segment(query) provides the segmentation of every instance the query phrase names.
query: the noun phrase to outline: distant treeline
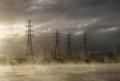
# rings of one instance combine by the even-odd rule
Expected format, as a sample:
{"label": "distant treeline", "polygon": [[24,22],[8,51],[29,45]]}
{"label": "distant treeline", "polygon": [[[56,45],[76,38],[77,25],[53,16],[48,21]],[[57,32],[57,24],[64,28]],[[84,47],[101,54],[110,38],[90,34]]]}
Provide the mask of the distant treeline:
{"label": "distant treeline", "polygon": [[120,53],[106,53],[108,52],[104,53],[93,53],[87,52],[89,53],[84,53],[80,52],[82,53],[72,53],[72,55],[67,55],[63,54],[62,53],[60,57],[56,57],[49,53],[46,53],[45,56],[43,56],[42,62],[48,63],[51,62],[59,62],[64,63],[69,62],[82,63],[82,62],[87,63],[97,62],[100,63],[108,63],[117,62],[115,63],[120,62]]}
{"label": "distant treeline", "polygon": [[42,56],[39,54],[31,57],[27,56],[26,57],[22,57],[8,58],[9,59],[5,58],[1,58],[0,61],[0,63],[5,64],[15,64],[30,63],[69,63],[67,62],[71,63],[69,62],[74,63],[116,63],[120,62],[120,53],[91,53],[89,52],[85,54],[81,53],[83,52],[79,53],[72,53],[72,55],[67,55],[63,54],[62,53],[60,57],[55,57],[54,54],[53,54],[49,52],[48,53],[44,53]]}

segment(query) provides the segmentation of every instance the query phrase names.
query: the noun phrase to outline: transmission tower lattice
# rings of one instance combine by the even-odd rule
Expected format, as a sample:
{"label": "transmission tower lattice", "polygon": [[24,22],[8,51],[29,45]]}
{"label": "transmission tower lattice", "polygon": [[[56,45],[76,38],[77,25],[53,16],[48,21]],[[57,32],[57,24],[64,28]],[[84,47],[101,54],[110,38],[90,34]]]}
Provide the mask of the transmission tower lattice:
{"label": "transmission tower lattice", "polygon": [[56,30],[55,37],[55,44],[54,53],[53,57],[56,59],[61,59],[61,54],[60,47],[61,37],[61,33],[60,33],[57,31]]}
{"label": "transmission tower lattice", "polygon": [[72,34],[70,33],[68,33],[67,36],[67,57],[73,58],[72,57],[72,53],[71,42],[71,38]]}
{"label": "transmission tower lattice", "polygon": [[87,52],[87,48],[88,40],[87,33],[85,31],[83,34],[83,53],[86,54]]}
{"label": "transmission tower lattice", "polygon": [[28,20],[27,31],[27,44],[26,55],[29,56],[33,56],[34,55],[33,50],[32,37],[32,32],[31,28],[32,28],[31,20]]}

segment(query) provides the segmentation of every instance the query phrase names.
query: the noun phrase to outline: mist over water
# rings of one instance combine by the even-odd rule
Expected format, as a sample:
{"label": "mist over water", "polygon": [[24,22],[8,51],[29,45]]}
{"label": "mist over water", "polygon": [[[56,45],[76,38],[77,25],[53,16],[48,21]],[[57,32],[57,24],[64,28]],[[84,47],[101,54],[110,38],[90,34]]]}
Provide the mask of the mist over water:
{"label": "mist over water", "polygon": [[[120,0],[0,0],[0,81],[120,81],[120,8]],[[66,41],[66,35],[70,33],[72,34],[71,39],[71,46],[70,41]],[[55,49],[58,49],[57,53]],[[59,40],[61,42],[58,44]],[[58,35],[59,32],[60,38]],[[27,48],[27,53],[26,51]]]}
{"label": "mist over water", "polygon": [[59,64],[43,65],[34,65],[36,64],[32,65],[28,64],[26,65],[4,66],[1,65],[0,68],[0,80],[5,81],[102,81],[100,80],[105,81],[120,81],[119,74],[120,76],[120,69],[119,71],[120,65],[120,64],[73,64],[69,63],[71,64]]}

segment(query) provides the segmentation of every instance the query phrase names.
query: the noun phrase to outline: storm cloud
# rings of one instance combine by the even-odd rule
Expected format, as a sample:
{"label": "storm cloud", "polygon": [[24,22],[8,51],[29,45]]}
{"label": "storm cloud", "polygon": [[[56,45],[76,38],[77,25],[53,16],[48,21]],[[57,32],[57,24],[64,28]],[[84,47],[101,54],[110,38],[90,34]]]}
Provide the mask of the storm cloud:
{"label": "storm cloud", "polygon": [[[94,43],[93,47],[96,48],[102,47],[107,49],[111,49],[117,47],[119,47],[120,35],[119,37],[120,31],[120,14],[119,16],[120,12],[119,6],[120,0],[0,0],[0,23],[3,23],[10,26],[17,23],[21,24],[21,23],[25,22],[29,19],[31,19],[33,21],[34,25],[34,34],[38,35],[42,40],[42,38],[44,35],[49,34],[55,32],[55,30],[58,30],[63,33],[67,33],[70,32],[74,34],[74,35],[72,36],[77,37],[81,36],[81,33],[85,31],[87,32],[89,37],[89,41],[90,41],[92,45]],[[76,37],[76,39],[78,42],[79,44],[79,38],[77,39]],[[19,30],[19,26],[18,24],[18,28]],[[23,33],[25,32],[20,32]]]}

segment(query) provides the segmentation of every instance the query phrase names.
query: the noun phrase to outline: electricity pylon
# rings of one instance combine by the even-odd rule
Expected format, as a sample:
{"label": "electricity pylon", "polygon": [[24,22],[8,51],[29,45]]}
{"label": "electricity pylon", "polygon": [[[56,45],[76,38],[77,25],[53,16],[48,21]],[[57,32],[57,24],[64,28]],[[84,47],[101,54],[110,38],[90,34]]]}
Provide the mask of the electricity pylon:
{"label": "electricity pylon", "polygon": [[71,42],[71,38],[72,34],[70,33],[68,33],[67,36],[67,57],[73,58],[72,57],[72,53]]}
{"label": "electricity pylon", "polygon": [[84,32],[83,35],[83,53],[86,54],[87,54],[87,47],[88,41],[87,32]]}
{"label": "electricity pylon", "polygon": [[61,33],[59,33],[56,29],[55,38],[55,42],[54,53],[53,57],[56,59],[61,59],[61,54],[60,47],[61,37]]}
{"label": "electricity pylon", "polygon": [[26,55],[29,56],[33,56],[34,54],[33,50],[32,37],[32,29],[31,31],[32,25],[31,20],[28,20],[28,25],[26,26],[27,28],[27,44]]}

